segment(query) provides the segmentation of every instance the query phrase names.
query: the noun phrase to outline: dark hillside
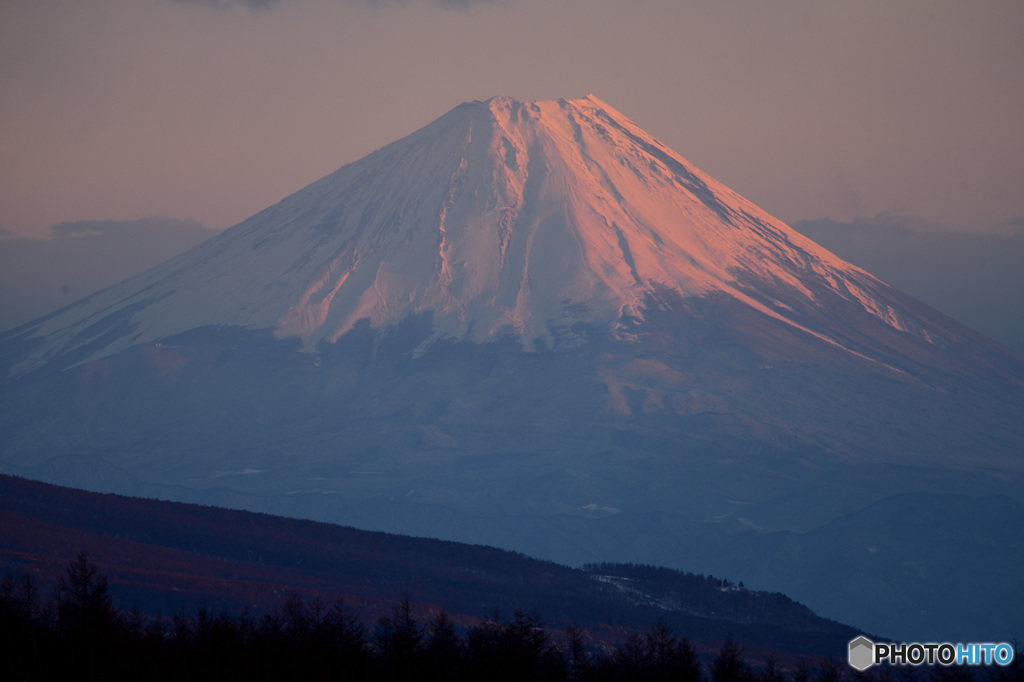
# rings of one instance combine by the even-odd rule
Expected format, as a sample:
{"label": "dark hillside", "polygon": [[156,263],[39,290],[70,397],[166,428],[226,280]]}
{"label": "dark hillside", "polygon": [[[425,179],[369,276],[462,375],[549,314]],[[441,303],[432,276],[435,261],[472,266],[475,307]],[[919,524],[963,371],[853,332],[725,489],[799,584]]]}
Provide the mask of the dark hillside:
{"label": "dark hillside", "polygon": [[811,611],[782,595],[749,591],[724,580],[651,567],[607,564],[575,569],[488,547],[382,533],[254,513],[81,491],[0,475],[0,561],[16,577],[28,571],[44,587],[56,579],[79,551],[85,549],[110,580],[111,592],[121,609],[137,605],[144,613],[168,615],[204,601],[212,610],[236,613],[246,606],[259,613],[279,606],[289,592],[332,599],[339,594],[368,621],[391,612],[405,594],[425,611],[447,610],[457,622],[467,624],[490,612],[537,611],[555,628],[575,622],[604,640],[622,640],[629,631],[646,629],[661,618],[707,652],[731,635],[751,652],[779,651],[787,655],[840,655],[857,630],[816,616]]}

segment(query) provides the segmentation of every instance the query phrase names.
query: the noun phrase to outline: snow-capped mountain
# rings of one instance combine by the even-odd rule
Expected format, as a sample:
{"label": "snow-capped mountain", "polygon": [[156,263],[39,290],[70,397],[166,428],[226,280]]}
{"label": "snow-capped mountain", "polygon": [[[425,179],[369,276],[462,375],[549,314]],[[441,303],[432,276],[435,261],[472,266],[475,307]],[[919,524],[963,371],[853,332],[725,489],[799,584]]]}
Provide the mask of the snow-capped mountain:
{"label": "snow-capped mountain", "polygon": [[[1016,577],[994,568],[975,579],[933,546],[914,548],[914,567],[890,551],[905,525],[941,518],[947,539],[963,531],[936,507],[955,504],[975,526],[1005,504],[977,501],[999,493],[1024,503],[1024,359],[827,252],[705,174],[600,100],[588,98],[527,103],[502,98],[463,104],[424,128],[324,178],[175,259],[0,337],[0,471],[87,488],[262,510],[386,530],[503,546],[572,564],[598,560],[653,562],[740,579],[756,575],[759,589],[782,589],[833,617],[884,634],[921,638],[919,627],[975,628],[931,630],[933,638],[976,638],[994,623],[1012,623]],[[961,554],[987,567],[1016,566],[1024,541],[972,537]],[[941,617],[919,600],[945,591],[973,598]],[[871,581],[870,594],[850,594],[833,559]]]}
{"label": "snow-capped mountain", "polygon": [[[82,301],[22,333],[45,342],[10,371],[25,372],[54,357],[87,347],[82,360],[97,359],[139,343],[151,343],[206,324],[272,329],[277,337],[298,337],[309,350],[322,341],[334,342],[364,318],[375,328],[397,325],[409,315],[431,313],[434,331],[425,344],[444,338],[492,341],[511,333],[526,347],[580,342],[570,330],[578,322],[609,324],[628,336],[652,297],[670,292],[686,298],[722,292],[751,308],[828,343],[858,354],[819,323],[793,311],[790,298],[826,313],[833,303],[822,291],[850,301],[887,326],[933,342],[928,327],[900,305],[876,279],[832,255],[712,179],[592,95],[582,99],[523,103],[506,98],[464,104],[421,130],[331,174],[201,246],[141,276]],[[116,331],[103,321],[118,318]]]}

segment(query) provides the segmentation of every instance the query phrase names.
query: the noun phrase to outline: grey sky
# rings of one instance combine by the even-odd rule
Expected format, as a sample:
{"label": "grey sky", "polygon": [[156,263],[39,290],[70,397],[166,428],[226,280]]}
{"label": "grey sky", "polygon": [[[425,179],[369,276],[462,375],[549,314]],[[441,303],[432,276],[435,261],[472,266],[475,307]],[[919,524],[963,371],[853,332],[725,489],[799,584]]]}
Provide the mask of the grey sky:
{"label": "grey sky", "polygon": [[85,219],[131,219],[154,214],[197,219],[217,229],[229,226],[349,161],[419,128],[463,101],[505,94],[524,100],[577,97],[592,91],[711,174],[785,220],[825,217],[847,220],[885,210],[975,228],[997,227],[1024,216],[1024,95],[1019,72],[1024,60],[1024,2],[724,2],[669,0],[403,0],[282,0],[276,3],[253,0],[4,0],[0,13],[0,228],[40,236],[51,223]]}

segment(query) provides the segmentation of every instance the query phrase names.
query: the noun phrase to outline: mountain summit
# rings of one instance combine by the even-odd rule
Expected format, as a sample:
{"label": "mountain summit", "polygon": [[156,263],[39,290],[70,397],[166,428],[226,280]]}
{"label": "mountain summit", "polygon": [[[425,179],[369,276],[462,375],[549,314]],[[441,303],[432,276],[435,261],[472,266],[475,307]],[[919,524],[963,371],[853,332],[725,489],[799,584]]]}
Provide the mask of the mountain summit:
{"label": "mountain summit", "polygon": [[[598,99],[522,103],[506,98],[463,104],[422,129],[327,176],[177,258],[0,337],[0,471],[77,487],[273,512],[382,530],[500,546],[571,564],[598,561],[656,563],[719,575],[762,589],[785,591],[826,615],[879,634],[919,641],[1006,637],[997,628],[1020,622],[1017,571],[1024,553],[1018,526],[1006,524],[1024,501],[1024,358],[837,258],[712,179]],[[960,565],[967,556],[982,572]]]}
{"label": "mountain summit", "polygon": [[[334,342],[363,319],[376,329],[397,325],[409,315],[430,314],[434,328],[425,345],[442,338],[490,341],[512,334],[527,348],[579,344],[578,323],[612,325],[620,335],[630,335],[652,300],[723,293],[760,313],[850,352],[860,353],[822,323],[838,296],[890,327],[934,343],[933,332],[904,307],[873,277],[842,261],[706,175],[591,94],[583,99],[522,103],[503,97],[463,104],[421,130],[335,172],[175,260],[58,313],[24,335],[46,341],[12,370],[19,374],[53,357],[78,350],[77,358],[89,360],[209,324],[272,329],[276,337],[298,337],[309,350],[322,341]],[[99,322],[106,328],[102,337],[91,332]],[[118,318],[117,331],[105,323]],[[806,310],[796,313],[793,298]]]}

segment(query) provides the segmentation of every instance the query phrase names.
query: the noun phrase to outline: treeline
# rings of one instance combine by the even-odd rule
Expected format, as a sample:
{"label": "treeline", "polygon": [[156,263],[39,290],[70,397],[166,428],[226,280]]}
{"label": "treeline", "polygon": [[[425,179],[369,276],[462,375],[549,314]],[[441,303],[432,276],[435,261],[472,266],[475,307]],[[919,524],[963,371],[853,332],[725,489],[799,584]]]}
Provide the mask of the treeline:
{"label": "treeline", "polygon": [[[0,666],[4,680],[84,679],[89,680],[399,680],[612,682],[616,681],[747,682],[899,682],[917,677],[945,682],[969,682],[975,677],[969,668],[898,669],[857,674],[844,663],[831,658],[814,667],[783,668],[771,661],[756,666],[747,661],[739,644],[727,640],[713,657],[702,664],[691,642],[660,620],[648,631],[633,633],[621,646],[597,646],[587,631],[571,626],[559,631],[548,631],[538,614],[518,611],[506,618],[495,612],[467,628],[459,628],[445,611],[422,618],[407,596],[390,613],[368,627],[340,597],[329,603],[318,597],[306,601],[293,593],[269,613],[216,614],[203,603],[189,611],[182,607],[170,618],[144,616],[137,608],[122,612],[114,607],[107,580],[83,551],[68,567],[48,598],[40,598],[38,585],[27,574],[19,580],[9,573],[0,582]],[[993,682],[1022,682],[1020,655],[1011,667],[994,669]]]}

